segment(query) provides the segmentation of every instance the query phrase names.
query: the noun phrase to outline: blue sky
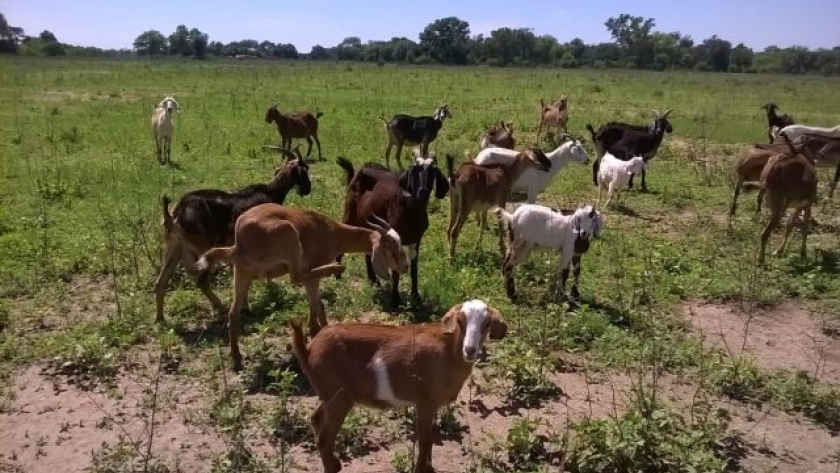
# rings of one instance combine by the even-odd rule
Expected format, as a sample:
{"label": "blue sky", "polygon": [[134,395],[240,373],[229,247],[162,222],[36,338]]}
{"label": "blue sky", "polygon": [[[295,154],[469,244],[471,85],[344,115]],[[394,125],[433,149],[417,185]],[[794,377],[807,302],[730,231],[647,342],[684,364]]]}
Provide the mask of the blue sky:
{"label": "blue sky", "polygon": [[[759,51],[769,45],[785,46],[831,47],[840,45],[840,0],[802,0],[795,2],[776,0],[710,0],[688,2],[676,0],[593,1],[537,0],[434,0],[410,1],[305,0],[294,2],[279,0],[84,0],[80,2],[61,0],[0,0],[0,9],[11,25],[23,27],[27,34],[34,35],[45,29],[51,30],[62,42],[111,48],[131,47],[135,37],[145,30],[156,29],[168,36],[178,24],[196,27],[210,35],[210,39],[225,42],[243,39],[267,40],[295,44],[301,52],[307,52],[315,44],[333,46],[348,36],[359,36],[363,41],[403,36],[416,40],[420,31],[434,19],[453,15],[469,22],[472,34],[485,33],[502,26],[532,28],[536,34],[551,34],[563,42],[579,37],[588,43],[611,40],[602,23],[608,18],[623,13],[655,18],[657,31],[679,31],[700,41],[715,34],[736,44],[741,41]],[[795,5],[797,12],[791,15],[791,5]]]}

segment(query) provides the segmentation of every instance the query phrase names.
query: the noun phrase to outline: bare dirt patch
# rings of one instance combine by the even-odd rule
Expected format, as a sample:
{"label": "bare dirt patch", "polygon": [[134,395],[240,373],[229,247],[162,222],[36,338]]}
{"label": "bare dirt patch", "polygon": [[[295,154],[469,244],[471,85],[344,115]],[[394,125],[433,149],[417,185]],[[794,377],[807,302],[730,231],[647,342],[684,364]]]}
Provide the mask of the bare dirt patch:
{"label": "bare dirt patch", "polygon": [[833,339],[822,332],[821,322],[805,308],[791,301],[787,301],[769,310],[745,311],[731,305],[691,303],[683,308],[684,315],[705,338],[705,342],[724,349],[737,357],[745,352],[754,358],[761,367],[771,370],[785,369],[794,370],[803,370],[820,380],[840,385],[840,340]]}

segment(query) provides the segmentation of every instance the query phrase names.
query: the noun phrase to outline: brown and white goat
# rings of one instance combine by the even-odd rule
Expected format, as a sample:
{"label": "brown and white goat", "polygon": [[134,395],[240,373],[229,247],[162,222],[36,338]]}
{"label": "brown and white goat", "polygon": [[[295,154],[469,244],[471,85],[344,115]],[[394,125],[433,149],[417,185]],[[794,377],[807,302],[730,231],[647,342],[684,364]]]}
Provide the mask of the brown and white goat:
{"label": "brown and white goat", "polygon": [[[539,148],[527,148],[518,154],[514,160],[506,163],[482,165],[464,161],[455,172],[453,155],[446,155],[448,176],[450,180],[450,216],[448,228],[449,254],[450,258],[454,258],[458,237],[471,212],[478,212],[480,229],[477,244],[480,245],[486,225],[487,211],[495,205],[504,208],[510,196],[512,186],[527,168],[534,168],[547,173],[552,167],[551,162]],[[504,253],[503,230],[500,222],[499,227],[499,247]]]}
{"label": "brown and white goat", "polygon": [[[772,157],[790,151],[787,143],[775,143],[773,144],[756,144],[749,147],[740,155],[735,164],[736,182],[729,215],[734,216],[739,196],[744,182],[759,180],[764,167]],[[828,198],[832,198],[837,184],[840,179],[840,140],[816,135],[802,135],[791,142],[796,149],[818,167],[830,167],[834,169],[834,176],[829,186]],[[756,213],[760,213],[764,192],[759,190],[757,197]]]}
{"label": "brown and white goat", "polygon": [[154,109],[151,120],[153,139],[155,143],[157,159],[160,163],[165,164],[169,162],[171,157],[171,144],[174,131],[174,112],[180,112],[180,106],[173,96],[167,95]]}
{"label": "brown and white goat", "polygon": [[551,128],[557,128],[558,135],[561,127],[564,133],[568,133],[567,124],[569,118],[568,113],[568,97],[564,93],[557,102],[546,106],[542,98],[540,102],[541,106],[539,120],[539,125],[535,143],[539,143],[540,136],[544,126],[547,132]]}
{"label": "brown and white goat", "polygon": [[493,126],[482,134],[479,145],[479,151],[490,147],[494,147],[510,149],[515,149],[516,140],[513,135],[513,122],[505,122],[500,120],[498,124]]}
{"label": "brown and white goat", "polygon": [[229,314],[228,329],[233,368],[238,371],[242,366],[242,358],[238,345],[238,329],[240,313],[252,283],[256,278],[276,278],[289,273],[292,284],[304,286],[309,304],[309,329],[312,336],[327,325],[326,313],[320,298],[320,278],[341,273],[345,267],[335,261],[343,253],[370,253],[375,272],[382,278],[388,278],[390,271],[405,272],[408,266],[407,258],[401,247],[400,237],[386,222],[374,216],[374,221],[367,222],[371,229],[345,225],[315,210],[294,208],[271,203],[256,206],[243,213],[236,222],[234,246],[213,248],[204,253],[198,262],[199,279],[205,278],[209,268],[220,262],[227,261],[232,262],[234,295]]}
{"label": "brown and white goat", "polygon": [[411,405],[416,409],[416,433],[418,441],[418,455],[414,473],[429,473],[435,471],[432,465],[432,427],[439,409],[455,400],[470,374],[486,339],[499,340],[506,336],[507,325],[498,310],[479,300],[472,300],[453,306],[439,323],[400,326],[348,323],[331,325],[323,329],[307,346],[299,322],[291,321],[293,352],[320,401],[311,418],[316,444],[326,473],[337,473],[342,466],[335,452],[336,437],[347,415],[355,404],[381,409]]}
{"label": "brown and white goat", "polygon": [[284,114],[279,111],[277,103],[273,103],[267,110],[265,118],[265,122],[269,124],[276,123],[277,130],[281,138],[280,148],[290,150],[293,138],[305,138],[308,144],[306,156],[308,159],[311,154],[313,139],[317,146],[319,159],[322,159],[321,146],[318,136],[318,120],[323,114],[321,111],[314,114],[309,111],[303,111],[290,114]]}
{"label": "brown and white goat", "polygon": [[[287,161],[275,171],[273,179],[266,184],[254,184],[232,192],[214,189],[200,189],[186,193],[179,200],[170,214],[169,208],[170,198],[163,196],[162,217],[164,252],[162,268],[155,282],[156,322],[163,322],[164,301],[168,283],[177,265],[180,261],[191,276],[197,277],[196,262],[202,254],[213,247],[232,245],[234,241],[234,228],[236,220],[243,212],[259,204],[270,202],[282,204],[290,191],[295,187],[300,196],[310,195],[311,185],[307,164],[295,147],[296,156],[285,149],[280,151],[287,156]],[[218,313],[225,313],[227,309],[213,292],[207,280],[198,280],[198,286]]]}
{"label": "brown and white goat", "polygon": [[811,161],[802,155],[787,138],[782,131],[780,135],[789,146],[789,150],[771,158],[762,171],[758,182],[745,182],[744,187],[756,187],[764,191],[764,201],[771,214],[770,220],[761,235],[758,259],[758,264],[763,265],[766,245],[775,227],[781,222],[788,207],[795,208],[786,226],[781,246],[773,255],[781,255],[784,251],[792,228],[797,218],[801,215],[803,223],[800,256],[805,259],[807,234],[811,218],[811,207],[817,200],[817,175],[815,167]]}

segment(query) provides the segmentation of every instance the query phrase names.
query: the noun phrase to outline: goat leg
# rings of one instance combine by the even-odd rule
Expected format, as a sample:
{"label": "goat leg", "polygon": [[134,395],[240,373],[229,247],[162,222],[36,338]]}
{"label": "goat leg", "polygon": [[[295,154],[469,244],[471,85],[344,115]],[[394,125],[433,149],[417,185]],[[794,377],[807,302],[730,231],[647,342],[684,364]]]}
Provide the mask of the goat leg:
{"label": "goat leg", "polygon": [[837,185],[840,180],[840,162],[838,162],[837,168],[836,168],[833,180],[828,194],[828,198],[832,200],[834,192]]}
{"label": "goat leg", "polygon": [[239,329],[241,310],[248,293],[254,277],[240,270],[234,265],[234,274],[233,278],[234,294],[233,300],[228,317],[228,334],[230,351],[233,362],[232,369],[240,372],[243,366],[242,361],[242,356],[239,348],[238,341]]}
{"label": "goat leg", "polygon": [[380,286],[379,280],[374,271],[372,264],[371,256],[366,254],[365,256],[365,260],[367,277],[370,283],[378,287]]}
{"label": "goat leg", "polygon": [[502,269],[506,292],[511,302],[516,301],[517,297],[515,284],[514,271],[514,267],[511,254],[509,251],[503,263],[503,269]]}
{"label": "goat leg", "polygon": [[431,454],[433,442],[432,433],[436,410],[427,406],[417,406],[416,411],[416,432],[418,440],[418,456],[414,471],[414,473],[436,473],[432,465],[432,458]]}
{"label": "goat leg", "polygon": [[[399,287],[399,283],[400,277],[399,273],[395,271],[391,271],[391,291],[390,302],[391,306],[395,309],[399,308],[400,304]],[[412,260],[412,269],[414,266],[414,260]]]}
{"label": "goat leg", "polygon": [[578,305],[580,297],[579,287],[579,283],[581,270],[581,262],[582,254],[575,254],[572,259],[573,273],[573,282],[570,293],[570,302],[576,306]]}
{"label": "goat leg", "polygon": [[326,473],[338,473],[341,469],[341,463],[335,452],[336,437],[346,417],[353,405],[353,401],[345,394],[343,390],[339,390],[330,400],[321,403],[312,416],[312,423],[317,447]]}
{"label": "goat leg", "polygon": [[598,172],[600,164],[600,160],[601,159],[597,158],[593,161],[592,170],[592,178],[593,184],[597,186],[598,184]]}
{"label": "goat leg", "polygon": [[[646,177],[646,170],[643,170],[642,173],[642,180],[641,191],[643,192],[647,192]],[[632,183],[632,179],[631,177],[631,181]]]}
{"label": "goat leg", "polygon": [[159,323],[164,321],[164,317],[163,312],[165,296],[170,278],[180,258],[180,252],[173,246],[167,245],[163,266],[155,282],[154,289],[156,300],[156,317],[155,321]]}
{"label": "goat leg", "polygon": [[811,206],[810,204],[805,207],[803,219],[804,219],[802,231],[802,240],[800,252],[800,257],[804,260],[807,256],[806,243],[811,217]]}
{"label": "goat leg", "polygon": [[744,179],[739,177],[736,183],[732,200],[729,212],[729,216],[734,216],[736,212],[737,200],[740,194],[740,193]]}
{"label": "goat leg", "polygon": [[320,160],[324,159],[323,158],[322,154],[320,141],[317,135],[313,135],[313,139],[314,139],[316,145],[317,145],[319,161]]}
{"label": "goat leg", "polygon": [[766,245],[771,235],[773,230],[781,220],[782,216],[782,211],[778,211],[773,207],[770,219],[762,233],[760,242],[758,260],[758,265],[763,265]]}
{"label": "goat leg", "polygon": [[774,256],[781,256],[785,251],[790,234],[796,221],[801,215],[803,209],[799,208],[792,212],[787,223],[786,223],[783,237],[782,242],[779,248],[774,252]]}
{"label": "goat leg", "polygon": [[570,270],[568,266],[561,270],[560,281],[558,281],[557,296],[558,302],[562,302],[568,300],[565,290]]}
{"label": "goat leg", "polygon": [[633,185],[635,174],[631,174],[630,177],[629,181],[628,186],[629,189],[633,189]]}
{"label": "goat leg", "polygon": [[310,157],[313,144],[313,140],[312,140],[311,136],[307,136],[306,138],[308,145],[306,156],[306,158],[309,158]]}
{"label": "goat leg", "polygon": [[419,255],[419,249],[420,245],[416,244],[414,250],[414,256],[411,260],[410,272],[411,280],[411,296],[412,300],[416,303],[420,301],[420,295],[418,289],[418,277]]}
{"label": "goat leg", "polygon": [[303,284],[309,304],[309,327],[310,337],[314,337],[321,329],[327,326],[326,314],[324,306],[320,298],[320,292],[319,288],[320,280],[317,279],[308,281]]}

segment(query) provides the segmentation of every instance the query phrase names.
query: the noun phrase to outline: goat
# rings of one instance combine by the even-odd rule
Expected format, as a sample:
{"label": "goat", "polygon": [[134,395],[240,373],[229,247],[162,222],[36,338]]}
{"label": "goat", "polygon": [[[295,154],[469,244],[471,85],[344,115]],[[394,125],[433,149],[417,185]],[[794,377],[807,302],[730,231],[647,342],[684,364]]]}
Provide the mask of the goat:
{"label": "goat", "polygon": [[303,285],[309,302],[309,329],[312,336],[327,325],[326,313],[320,298],[320,279],[343,272],[344,267],[335,260],[343,253],[365,253],[371,255],[373,269],[379,277],[387,278],[390,271],[406,272],[408,264],[399,236],[386,222],[375,216],[367,224],[371,229],[342,224],[315,210],[288,207],[273,203],[266,203],[255,206],[243,213],[236,221],[234,245],[213,248],[202,255],[197,264],[200,280],[206,278],[210,268],[223,261],[232,263],[234,293],[228,320],[229,341],[234,370],[242,369],[242,358],[238,344],[239,316],[253,281],[259,277],[276,278],[289,273],[292,284]]}
{"label": "goat", "polygon": [[774,255],[778,256],[783,253],[795,221],[804,211],[800,256],[804,259],[806,255],[806,242],[811,216],[811,207],[817,200],[817,175],[814,165],[796,149],[785,133],[781,131],[780,133],[790,150],[771,158],[763,170],[758,182],[751,181],[743,183],[745,188],[755,187],[764,190],[764,202],[772,214],[761,236],[758,259],[759,265],[763,265],[766,245],[775,227],[781,222],[788,207],[795,207],[787,223],[781,245]]}
{"label": "goat", "polygon": [[[740,155],[735,164],[736,182],[729,215],[734,217],[738,198],[744,182],[759,180],[762,171],[770,159],[789,150],[787,143],[775,143],[773,144],[757,144],[749,147]],[[821,136],[805,134],[792,141],[795,148],[804,156],[817,166],[833,167],[835,170],[828,194],[829,199],[833,198],[834,191],[840,178],[840,139],[833,139]],[[756,213],[760,212],[764,192],[759,190],[757,197]]]}
{"label": "goat", "polygon": [[[343,224],[362,226],[374,215],[381,217],[400,235],[403,246],[408,249],[408,255],[411,262],[411,296],[414,301],[419,301],[418,282],[418,265],[420,242],[429,225],[428,204],[433,188],[437,199],[444,199],[450,187],[447,180],[433,159],[418,158],[402,175],[380,169],[377,163],[369,163],[354,172],[352,163],[345,158],[339,157],[337,161],[345,173],[346,191]],[[392,273],[391,304],[395,307],[399,307],[399,273]],[[365,256],[368,279],[373,283],[379,283],[371,265],[370,256]]]}
{"label": "goat", "polygon": [[[467,162],[462,163],[456,173],[454,169],[454,156],[446,155],[448,176],[450,180],[450,216],[448,228],[449,252],[450,259],[454,258],[458,237],[462,227],[471,212],[476,212],[481,216],[479,236],[477,244],[481,243],[485,226],[483,217],[488,209],[494,205],[504,207],[509,197],[512,186],[527,169],[532,167],[546,173],[551,169],[552,163],[539,148],[528,148],[518,154],[514,160],[506,163],[483,165]],[[503,247],[503,231],[500,223],[499,228],[499,246]]]}
{"label": "goat", "polygon": [[308,144],[306,157],[309,158],[312,150],[313,140],[317,146],[319,159],[322,159],[321,145],[318,136],[318,119],[324,114],[320,112],[313,113],[309,111],[302,111],[290,114],[284,114],[279,111],[277,103],[273,103],[267,110],[264,121],[268,124],[275,123],[281,139],[280,147],[286,149],[291,149],[292,138],[305,138]]}
{"label": "goat", "polygon": [[311,422],[317,447],[326,473],[340,472],[341,464],[335,453],[336,437],[347,415],[355,404],[379,409],[415,405],[418,452],[414,473],[427,473],[435,471],[432,465],[432,428],[439,409],[455,400],[472,370],[486,339],[501,340],[507,335],[507,325],[499,311],[480,300],[471,300],[452,306],[439,323],[402,326],[350,323],[329,325],[306,345],[300,323],[290,320],[292,348],[301,368],[319,399],[319,404],[311,416]]}
{"label": "goat", "polygon": [[499,124],[492,127],[483,133],[480,139],[479,148],[481,150],[492,147],[504,148],[512,150],[515,148],[516,140],[513,135],[513,123],[509,122],[499,121]]}
{"label": "goat", "polygon": [[379,120],[383,121],[388,137],[388,142],[385,152],[386,166],[390,168],[390,156],[392,148],[396,145],[396,157],[397,166],[401,168],[401,155],[403,144],[420,145],[422,157],[427,158],[429,153],[428,148],[429,144],[434,141],[445,119],[453,117],[446,103],[434,110],[433,116],[413,116],[402,114],[397,114],[387,121],[383,115],[379,115]]}
{"label": "goat", "polygon": [[805,134],[814,135],[829,138],[840,138],[840,124],[832,128],[816,127],[793,124],[785,127],[778,131],[780,135],[783,131],[790,141],[792,141]]}
{"label": "goat", "polygon": [[[579,207],[572,215],[566,215],[547,207],[531,204],[522,204],[512,214],[499,207],[493,209],[500,221],[505,223],[508,229],[508,247],[503,264],[503,273],[507,295],[513,301],[517,298],[513,273],[515,267],[525,262],[531,251],[535,249],[557,251],[561,253],[559,286],[557,291],[562,301],[568,299],[571,305],[576,305],[580,295],[578,287],[581,269],[580,265],[582,256],[588,250],[591,239],[599,236],[603,225],[603,216],[591,206]],[[574,270],[574,278],[569,298],[566,294],[565,289],[568,278],[570,265]]]}
{"label": "goat", "polygon": [[[197,276],[196,263],[201,254],[213,247],[233,244],[235,222],[242,213],[259,204],[270,202],[282,204],[290,190],[296,188],[299,195],[306,196],[312,191],[308,165],[300,155],[296,146],[297,156],[286,150],[280,151],[288,156],[286,162],[275,170],[273,179],[266,184],[254,184],[233,192],[211,189],[202,189],[189,192],[181,196],[170,215],[169,208],[170,200],[165,194],[162,199],[164,246],[163,266],[155,282],[156,308],[156,322],[163,322],[164,300],[169,280],[178,263],[182,262],[190,275]],[[206,281],[198,280],[198,286],[218,313],[224,313],[226,309]]]}
{"label": "goat", "polygon": [[558,133],[561,127],[564,133],[568,133],[567,125],[568,119],[568,98],[564,93],[557,102],[546,106],[542,98],[539,105],[541,105],[538,130],[535,143],[539,143],[540,136],[544,125],[547,131],[552,127],[557,128]]}
{"label": "goat", "polygon": [[597,202],[600,206],[602,189],[608,189],[607,201],[604,207],[609,207],[610,201],[614,197],[617,203],[619,191],[627,186],[633,174],[645,172],[647,166],[642,156],[636,156],[627,161],[623,161],[618,159],[607,151],[601,158],[602,162],[599,168],[598,175],[598,195]]}
{"label": "goat", "polygon": [[[646,127],[618,122],[610,122],[603,125],[596,132],[590,124],[585,125],[592,137],[596,150],[596,158],[593,164],[592,180],[594,184],[598,185],[597,178],[600,161],[604,154],[609,152],[619,159],[626,161],[636,156],[643,156],[645,164],[656,155],[665,133],[673,133],[673,127],[667,118],[672,110],[667,110],[661,114],[654,109],[655,118],[651,125]],[[646,170],[642,174],[642,191],[647,191],[646,180]],[[631,176],[629,183],[629,188],[633,188],[633,177]]]}
{"label": "goat", "polygon": [[768,135],[769,143],[774,143],[776,133],[783,128],[787,126],[795,123],[794,118],[787,114],[777,115],[776,111],[778,107],[775,103],[770,102],[760,107],[766,111],[766,113],[768,124]]}
{"label": "goat", "polygon": [[[511,189],[512,194],[527,193],[527,203],[535,203],[538,195],[545,191],[556,174],[570,161],[588,164],[589,156],[580,141],[564,134],[564,136],[570,138],[552,151],[544,154],[551,163],[551,169],[547,172],[540,172],[531,168],[526,169],[520,177],[516,180]],[[481,151],[472,161],[478,165],[499,164],[511,162],[519,155],[517,151],[499,148],[488,148]]]}
{"label": "goat", "polygon": [[152,115],[151,120],[153,139],[155,144],[157,160],[162,164],[169,163],[171,156],[171,143],[174,131],[174,127],[173,116],[175,111],[180,112],[180,106],[173,96],[167,95],[155,108]]}

